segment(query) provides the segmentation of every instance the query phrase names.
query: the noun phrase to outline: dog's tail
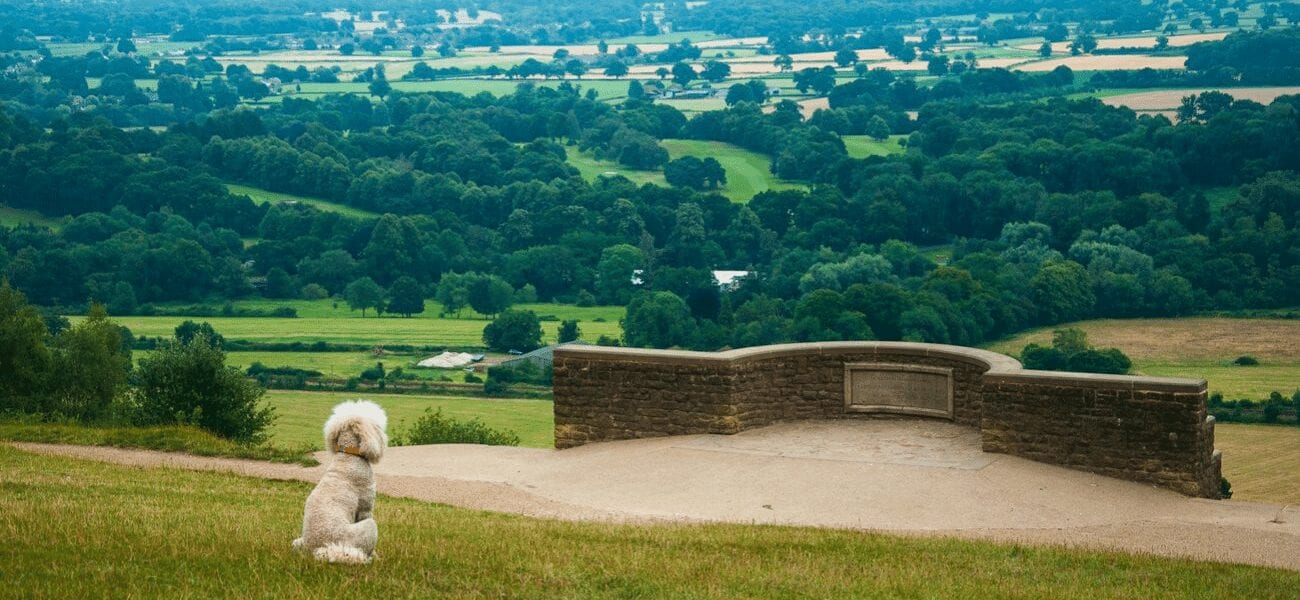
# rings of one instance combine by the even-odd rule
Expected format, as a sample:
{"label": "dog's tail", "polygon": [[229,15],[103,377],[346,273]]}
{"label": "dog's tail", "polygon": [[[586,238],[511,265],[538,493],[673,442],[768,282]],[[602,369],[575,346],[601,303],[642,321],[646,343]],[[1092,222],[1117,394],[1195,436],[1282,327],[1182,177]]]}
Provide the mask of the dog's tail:
{"label": "dog's tail", "polygon": [[354,547],[341,544],[334,543],[316,549],[314,553],[315,560],[332,563],[353,564],[367,564],[371,561],[371,557],[359,549]]}

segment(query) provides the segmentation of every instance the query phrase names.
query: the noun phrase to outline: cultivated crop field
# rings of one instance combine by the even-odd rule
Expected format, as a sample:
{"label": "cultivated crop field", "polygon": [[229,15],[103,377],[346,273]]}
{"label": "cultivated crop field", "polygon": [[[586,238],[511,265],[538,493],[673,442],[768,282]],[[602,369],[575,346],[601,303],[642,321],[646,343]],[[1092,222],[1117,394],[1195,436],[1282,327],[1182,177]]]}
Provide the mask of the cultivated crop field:
{"label": "cultivated crop field", "polygon": [[513,431],[520,436],[522,446],[549,448],[554,446],[554,424],[552,402],[545,400],[499,399],[380,394],[353,392],[314,392],[271,390],[264,396],[268,404],[275,407],[278,417],[270,431],[272,444],[282,447],[295,447],[305,444],[317,448],[323,448],[321,428],[334,406],[340,402],[363,397],[381,405],[389,415],[389,433],[410,425],[428,410],[442,410],[443,415],[463,420],[478,419],[493,429]]}
{"label": "cultivated crop field", "polygon": [[1131,55],[1123,54],[1121,55],[1084,55],[1030,62],[1017,65],[1013,69],[1029,72],[1049,72],[1060,66],[1064,65],[1077,72],[1084,71],[1139,70],[1145,68],[1175,70],[1185,69],[1186,56]]}
{"label": "cultivated crop field", "polygon": [[[1272,390],[1288,395],[1300,386],[1300,351],[1295,342],[1300,336],[1300,320],[1193,317],[1176,319],[1097,320],[1069,324],[1033,331],[989,345],[992,350],[1017,357],[1027,343],[1050,345],[1052,330],[1063,327],[1076,327],[1087,332],[1089,342],[1096,346],[1119,348],[1133,360],[1133,372],[1148,375],[1207,379],[1210,392],[1220,392],[1227,398],[1265,399]],[[1245,355],[1253,356],[1260,362],[1258,366],[1246,367],[1231,365],[1233,359]]]}
{"label": "cultivated crop field", "polygon": [[1295,505],[1300,505],[1300,471],[1296,467],[1300,454],[1300,429],[1290,426],[1218,423],[1215,429],[1215,447],[1222,451],[1224,475],[1232,482],[1234,499]]}
{"label": "cultivated crop field", "polygon": [[1102,101],[1106,104],[1114,106],[1125,106],[1136,111],[1165,110],[1177,109],[1181,104],[1182,98],[1194,94],[1199,94],[1209,91],[1223,92],[1238,100],[1250,100],[1267,105],[1280,96],[1300,94],[1300,86],[1288,87],[1220,88],[1209,89],[1203,88],[1146,91],[1105,96]]}
{"label": "cultivated crop field", "polygon": [[[380,497],[376,514],[381,524],[380,559],[364,569],[348,569],[306,561],[288,548],[301,527],[302,503],[313,487],[308,483],[264,480],[207,472],[121,466],[61,457],[36,455],[0,446],[0,484],[9,503],[0,514],[0,535],[6,540],[4,568],[6,592],[16,597],[92,597],[110,591],[120,596],[322,598],[344,594],[350,597],[798,597],[812,590],[829,597],[988,597],[1014,590],[1019,597],[1149,598],[1159,596],[1280,598],[1289,596],[1300,583],[1300,574],[1280,570],[1119,554],[804,528],[734,525],[622,525],[553,521],[462,509],[398,498]],[[963,565],[961,569],[934,569],[935,564]]]}

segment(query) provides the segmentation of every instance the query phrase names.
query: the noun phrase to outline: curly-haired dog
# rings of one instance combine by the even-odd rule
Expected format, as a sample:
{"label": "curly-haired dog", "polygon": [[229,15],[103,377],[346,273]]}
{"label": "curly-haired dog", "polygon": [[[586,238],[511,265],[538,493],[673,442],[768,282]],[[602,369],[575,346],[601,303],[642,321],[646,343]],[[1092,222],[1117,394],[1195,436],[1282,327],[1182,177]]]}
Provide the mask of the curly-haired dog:
{"label": "curly-haired dog", "polygon": [[370,401],[350,401],[338,404],[324,426],[325,444],[332,458],[330,465],[306,501],[301,537],[293,541],[294,549],[326,562],[365,564],[372,559],[378,535],[376,523],[372,515],[376,489],[372,465],[380,460],[387,444],[386,415],[380,406]]}

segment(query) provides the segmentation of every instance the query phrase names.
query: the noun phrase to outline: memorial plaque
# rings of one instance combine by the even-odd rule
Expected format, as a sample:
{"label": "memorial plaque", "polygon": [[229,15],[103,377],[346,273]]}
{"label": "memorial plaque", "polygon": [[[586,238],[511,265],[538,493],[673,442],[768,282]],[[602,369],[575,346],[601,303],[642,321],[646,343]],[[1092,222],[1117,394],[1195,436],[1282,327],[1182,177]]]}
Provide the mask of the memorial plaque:
{"label": "memorial plaque", "polygon": [[846,412],[874,412],[910,414],[953,418],[953,396],[952,369],[948,368],[888,363],[851,363],[845,365],[845,400]]}

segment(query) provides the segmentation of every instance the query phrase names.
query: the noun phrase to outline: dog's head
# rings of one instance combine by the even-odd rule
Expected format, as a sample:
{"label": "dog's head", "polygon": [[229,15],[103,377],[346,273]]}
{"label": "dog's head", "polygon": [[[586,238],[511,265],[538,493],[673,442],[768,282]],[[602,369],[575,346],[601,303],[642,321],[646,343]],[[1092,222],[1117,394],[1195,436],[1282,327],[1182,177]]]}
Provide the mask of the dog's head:
{"label": "dog's head", "polygon": [[362,400],[344,402],[336,406],[324,427],[325,444],[329,452],[344,452],[364,457],[371,463],[379,463],[387,444],[386,425],[387,419],[383,409],[373,402]]}

